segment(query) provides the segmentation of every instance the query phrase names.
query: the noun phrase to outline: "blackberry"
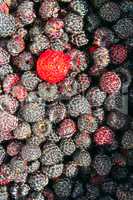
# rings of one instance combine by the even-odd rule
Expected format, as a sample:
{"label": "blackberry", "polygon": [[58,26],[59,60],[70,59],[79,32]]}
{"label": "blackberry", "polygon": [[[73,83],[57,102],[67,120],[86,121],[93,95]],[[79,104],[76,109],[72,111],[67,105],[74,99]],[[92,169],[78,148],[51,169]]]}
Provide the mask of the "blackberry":
{"label": "blackberry", "polygon": [[12,15],[7,15],[2,12],[0,12],[0,37],[5,37],[10,36],[15,33],[16,30],[15,19]]}
{"label": "blackberry", "polygon": [[98,121],[98,122],[102,123],[105,117],[105,113],[103,109],[104,108],[96,108],[93,112],[94,117],[96,117]]}
{"label": "blackberry", "polygon": [[3,65],[5,65],[9,63],[10,61],[10,55],[4,48],[0,47],[0,66]]}
{"label": "blackberry", "polygon": [[4,159],[6,155],[6,153],[2,145],[0,145],[0,166],[2,164]]}
{"label": "blackberry", "polygon": [[17,68],[23,71],[27,71],[32,69],[30,68],[32,68],[34,64],[33,57],[31,53],[27,51],[25,51],[23,52],[13,59],[13,62]]}
{"label": "blackberry", "polygon": [[39,157],[40,159],[41,154],[41,150],[39,146],[35,145],[34,145],[27,144],[23,146],[21,152],[21,156],[23,159],[24,160],[29,161],[33,161],[38,159]]}
{"label": "blackberry", "polygon": [[90,147],[91,143],[91,139],[89,133],[88,135],[88,131],[84,131],[76,135],[76,137],[74,139],[76,146],[77,147],[81,149],[86,149]]}
{"label": "blackberry", "polygon": [[12,74],[13,73],[13,69],[11,65],[7,64],[3,65],[0,67],[0,79],[3,80],[8,74]]}
{"label": "blackberry", "polygon": [[82,46],[87,45],[88,41],[89,41],[86,36],[84,32],[82,31],[81,33],[72,35],[71,38],[71,43],[77,46],[77,47],[81,47]]}
{"label": "blackberry", "polygon": [[87,131],[92,133],[95,132],[98,127],[98,123],[96,118],[91,115],[85,114],[83,115],[81,115],[78,119],[78,127],[81,132],[83,131]]}
{"label": "blackberry", "polygon": [[28,71],[26,72],[24,72],[21,79],[22,83],[27,90],[29,91],[33,91],[37,86],[40,81],[40,80],[34,72]]}
{"label": "blackberry", "polygon": [[108,193],[112,195],[113,194],[115,194],[116,190],[116,183],[112,180],[106,180],[102,185],[102,189],[104,193]]}
{"label": "blackberry", "polygon": [[10,191],[12,198],[17,199],[26,197],[28,195],[30,188],[27,184],[13,184],[10,189]]}
{"label": "blackberry", "polygon": [[98,107],[102,106],[106,97],[106,93],[102,91],[97,87],[93,87],[89,89],[86,94],[86,98],[87,98],[89,102],[92,107]]}
{"label": "blackberry", "polygon": [[63,139],[65,140],[61,140],[60,147],[61,151],[65,154],[63,155],[69,155],[73,154],[76,149],[76,147],[72,139]]}
{"label": "blackberry", "polygon": [[66,165],[64,171],[65,176],[71,178],[76,176],[78,172],[77,164],[76,163],[71,161],[72,162],[70,162],[67,164]]}
{"label": "blackberry", "polygon": [[114,110],[118,110],[119,111],[121,109],[122,105],[122,100],[120,92],[113,94],[107,96],[107,97],[104,103],[105,107],[106,110],[109,111]]}
{"label": "blackberry", "polygon": [[116,129],[120,129],[124,128],[124,127],[127,123],[127,117],[122,113],[118,111],[114,111],[110,112],[107,118],[107,125],[108,125],[112,128]]}
{"label": "blackberry", "polygon": [[69,101],[68,106],[68,112],[71,116],[76,117],[82,114],[86,114],[91,113],[91,107],[89,103],[85,97],[80,95],[76,95],[78,96],[75,96]]}
{"label": "blackberry", "polygon": [[31,188],[36,191],[40,191],[44,189],[43,188],[48,184],[48,177],[47,176],[40,173],[36,173],[36,174],[30,176],[28,182]]}
{"label": "blackberry", "polygon": [[82,17],[77,14],[71,12],[65,17],[64,21],[65,25],[65,28],[66,32],[73,34],[76,34],[82,32],[83,26],[83,21]]}
{"label": "blackberry", "polygon": [[9,112],[10,114],[14,114],[17,110],[19,105],[18,101],[10,95],[8,94],[4,94],[0,96],[0,105],[1,109],[3,109],[5,111]]}
{"label": "blackberry", "polygon": [[122,138],[122,139],[121,143],[124,149],[132,149],[133,147],[133,134],[132,130],[129,130],[125,132]]}
{"label": "blackberry", "polygon": [[55,0],[53,0],[49,2],[49,0],[44,0],[46,1],[42,2],[39,10],[40,16],[43,18],[41,19],[47,20],[49,18],[54,17],[54,18],[58,16],[58,13],[60,8],[58,2]]}
{"label": "blackberry", "polygon": [[96,65],[102,68],[103,68],[107,67],[110,61],[109,52],[107,48],[103,47],[99,47],[95,50],[97,51],[94,51],[93,56],[95,66]]}
{"label": "blackberry", "polygon": [[129,15],[127,16],[132,16],[133,4],[133,2],[128,0],[125,0],[121,2],[120,6],[121,10],[125,13]]}
{"label": "blackberry", "polygon": [[81,92],[84,93],[90,86],[91,82],[91,78],[90,77],[89,78],[87,74],[83,73],[81,74],[79,74],[78,79],[78,90],[80,94]]}
{"label": "blackberry", "polygon": [[41,159],[42,165],[46,165],[46,166],[57,164],[63,160],[63,154],[57,145],[53,143],[49,143],[51,144],[45,144],[43,147],[42,155]]}
{"label": "blackberry", "polygon": [[20,122],[18,125],[18,126],[13,132],[15,138],[19,140],[24,139],[26,139],[31,136],[31,128],[29,124],[30,123],[24,122]]}
{"label": "blackberry", "polygon": [[77,181],[74,183],[74,187],[72,192],[71,197],[75,199],[78,197],[83,195],[84,191],[83,184],[81,182]]}
{"label": "blackberry", "polygon": [[77,81],[73,78],[69,78],[71,77],[67,78],[62,82],[60,83],[59,88],[60,95],[61,99],[66,99],[66,98],[68,99],[77,94],[78,86],[78,85]]}
{"label": "blackberry", "polygon": [[30,123],[38,121],[43,118],[45,113],[45,109],[43,104],[35,103],[29,103],[25,104],[22,108],[22,113],[21,111],[22,117],[23,117],[25,121],[30,122],[32,122]]}
{"label": "blackberry", "polygon": [[55,165],[44,167],[43,166],[42,170],[45,175],[46,173],[47,175],[50,179],[59,177],[59,175],[60,177],[63,171],[63,164],[57,164]]}
{"label": "blackberry", "polygon": [[50,104],[48,111],[48,117],[51,122],[56,123],[60,122],[61,121],[65,118],[66,114],[66,108],[64,104],[60,102],[55,102],[57,103]]}
{"label": "blackberry", "polygon": [[113,45],[110,50],[111,63],[112,62],[114,64],[121,64],[126,60],[127,56],[127,49],[124,45],[116,44],[117,45]]}
{"label": "blackberry", "polygon": [[48,83],[44,82],[43,82],[39,84],[38,87],[38,95],[44,100],[50,102],[55,100],[56,98],[57,100],[58,94],[58,89],[56,85],[52,85]]}
{"label": "blackberry", "polygon": [[85,193],[87,193],[86,198],[88,200],[94,200],[98,198],[100,194],[99,188],[94,185],[88,184],[87,184],[86,188],[87,192]]}
{"label": "blackberry", "polygon": [[52,131],[48,134],[47,139],[49,141],[55,143],[59,142],[61,138],[60,137],[58,134],[53,131]]}
{"label": "blackberry", "polygon": [[74,11],[78,13],[82,16],[85,16],[87,14],[88,10],[87,4],[86,0],[73,0],[70,2],[70,6],[73,10]]}
{"label": "blackberry", "polygon": [[81,151],[76,151],[74,155],[73,154],[73,159],[76,163],[77,165],[81,167],[85,167],[90,166],[91,162],[91,157],[89,153],[90,152],[88,152],[84,150],[79,150]]}
{"label": "blackberry", "polygon": [[68,178],[61,178],[63,179],[59,179],[53,186],[54,191],[57,196],[57,197],[64,198],[69,197],[71,193],[72,187],[72,183],[70,179]]}
{"label": "blackberry", "polygon": [[33,161],[28,165],[28,174],[31,173],[33,173],[39,170],[40,166],[40,162],[37,160]]}
{"label": "blackberry", "polygon": [[10,142],[7,146],[7,154],[11,156],[16,156],[19,152],[21,149],[22,144],[14,141],[15,142]]}
{"label": "blackberry", "polygon": [[35,36],[33,41],[30,46],[30,50],[32,54],[37,54],[37,55],[44,50],[49,48],[50,47],[50,43],[48,38],[44,35],[40,34],[40,35]]}
{"label": "blackberry", "polygon": [[61,122],[57,131],[58,135],[62,138],[68,138],[72,137],[75,133],[76,131],[76,127],[75,123],[72,119],[66,118],[68,119],[65,119]]}
{"label": "blackberry", "polygon": [[127,18],[123,18],[119,20],[118,20],[116,24],[115,24],[113,28],[115,32],[120,39],[127,39],[128,37],[132,37],[133,33],[133,23],[131,19]]}
{"label": "blackberry", "polygon": [[101,8],[100,7],[99,13],[102,18],[103,19],[107,21],[108,22],[113,22],[119,19],[120,15],[120,9],[118,5],[112,1],[110,2],[105,3]]}
{"label": "blackberry", "polygon": [[0,134],[4,133],[5,132],[10,132],[16,128],[17,128],[18,124],[18,118],[16,116],[12,115],[5,111],[0,111],[0,128],[1,126],[0,130]]}
{"label": "blackberry", "polygon": [[22,52],[25,48],[25,43],[24,39],[20,36],[18,35],[14,35],[7,43],[7,48],[9,52],[12,56],[16,56]]}
{"label": "blackberry", "polygon": [[106,155],[102,154],[104,155],[100,154],[102,155],[98,154],[100,155],[96,155],[93,161],[93,166],[98,174],[102,176],[109,174],[110,171],[112,167],[112,164],[110,158]]}
{"label": "blackberry", "polygon": [[93,14],[90,14],[86,16],[86,22],[87,20],[86,24],[87,22],[86,29],[89,33],[90,32],[91,32],[95,29],[100,25],[100,21],[97,15]]}
{"label": "blackberry", "polygon": [[39,137],[47,137],[50,133],[52,130],[52,125],[48,119],[42,119],[44,120],[40,120],[34,124],[33,123],[32,129],[33,133]]}
{"label": "blackberry", "polygon": [[18,7],[17,12],[17,16],[21,21],[23,25],[28,25],[33,23],[35,19],[36,16],[34,10],[33,6],[34,6],[33,2],[29,1],[25,1],[21,3],[20,4]]}

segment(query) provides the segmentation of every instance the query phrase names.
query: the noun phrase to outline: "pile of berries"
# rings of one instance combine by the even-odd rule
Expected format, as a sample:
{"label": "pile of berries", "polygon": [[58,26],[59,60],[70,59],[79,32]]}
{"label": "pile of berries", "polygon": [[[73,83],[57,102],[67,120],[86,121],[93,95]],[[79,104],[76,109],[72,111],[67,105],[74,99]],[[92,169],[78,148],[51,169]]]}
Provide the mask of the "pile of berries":
{"label": "pile of berries", "polygon": [[133,200],[133,177],[132,173],[133,161],[133,121],[131,117],[127,116],[127,110],[125,101],[127,98],[128,86],[130,86],[130,99],[133,103],[132,86],[132,70],[127,67],[132,66],[133,38],[133,2],[130,0],[117,1],[111,0],[0,0],[0,200],[116,200]]}

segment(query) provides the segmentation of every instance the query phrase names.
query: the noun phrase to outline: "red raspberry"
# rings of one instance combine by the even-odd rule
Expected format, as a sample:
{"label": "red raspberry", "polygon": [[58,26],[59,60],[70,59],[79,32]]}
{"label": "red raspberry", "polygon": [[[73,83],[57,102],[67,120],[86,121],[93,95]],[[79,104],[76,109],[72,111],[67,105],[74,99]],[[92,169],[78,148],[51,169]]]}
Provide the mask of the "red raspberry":
{"label": "red raspberry", "polygon": [[120,44],[115,44],[117,45],[113,45],[110,50],[110,54],[111,60],[113,64],[122,64],[125,60],[127,57],[127,51],[126,47]]}
{"label": "red raspberry", "polygon": [[112,144],[113,140],[113,134],[112,130],[107,127],[101,126],[103,127],[101,127],[98,129],[97,130],[94,137],[94,140],[97,145]]}
{"label": "red raspberry", "polygon": [[37,64],[37,72],[39,76],[42,80],[48,81],[50,83],[54,84],[63,80],[64,80],[68,72],[71,67],[70,60],[71,62],[71,57],[63,53],[65,52],[61,51],[51,50],[46,50],[46,51],[42,53],[38,59]]}
{"label": "red raspberry", "polygon": [[104,73],[101,78],[100,81],[100,86],[103,91],[109,94],[116,93],[120,90],[121,86],[121,81],[118,75],[114,72],[109,71],[109,72]]}

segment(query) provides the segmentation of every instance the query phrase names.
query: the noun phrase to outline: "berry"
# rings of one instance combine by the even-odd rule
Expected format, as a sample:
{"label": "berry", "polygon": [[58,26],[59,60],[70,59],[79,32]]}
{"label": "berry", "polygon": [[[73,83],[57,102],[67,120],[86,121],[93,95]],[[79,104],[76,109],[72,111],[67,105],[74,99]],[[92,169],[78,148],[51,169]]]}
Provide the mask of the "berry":
{"label": "berry", "polygon": [[45,111],[45,109],[43,105],[36,102],[37,103],[29,103],[25,104],[22,108],[22,110],[21,114],[24,120],[28,122],[32,122],[30,123],[38,121],[44,117]]}
{"label": "berry", "polygon": [[81,115],[78,119],[78,129],[82,132],[83,131],[87,131],[92,133],[95,132],[98,127],[98,123],[96,118],[89,114],[83,114],[85,115]]}
{"label": "berry", "polygon": [[68,139],[63,139],[65,140],[61,140],[60,147],[61,151],[65,154],[63,155],[69,155],[73,154],[76,149],[76,147],[73,141],[74,140]]}
{"label": "berry", "polygon": [[67,78],[62,82],[61,82],[59,86],[59,90],[61,98],[62,99],[68,99],[77,94],[78,86],[78,84],[76,80],[74,79],[76,78],[74,78],[69,77]]}
{"label": "berry", "polygon": [[125,60],[127,57],[127,50],[123,45],[117,44],[115,45],[113,45],[110,50],[111,63],[112,62],[114,64],[122,64]]}
{"label": "berry", "polygon": [[44,0],[41,5],[39,11],[41,17],[43,17],[41,18],[45,20],[52,17],[56,18],[58,15],[59,10],[60,8],[57,1],[55,0],[49,0],[51,1],[47,0]]}
{"label": "berry", "polygon": [[107,127],[101,126],[103,127],[98,128],[95,133],[94,138],[95,143],[98,145],[112,144],[113,140],[113,134],[112,130]]}
{"label": "berry", "polygon": [[11,156],[16,156],[19,152],[21,148],[21,144],[17,142],[10,142],[12,143],[8,144],[7,149],[7,154]]}
{"label": "berry", "polygon": [[15,33],[16,29],[15,20],[13,16],[11,15],[4,14],[3,12],[0,12],[0,37],[5,37],[10,36]]}
{"label": "berry", "polygon": [[89,102],[92,107],[98,107],[102,106],[106,97],[106,93],[102,91],[97,87],[94,87],[90,88],[87,92],[86,96]]}
{"label": "berry", "polygon": [[63,154],[57,145],[53,143],[48,143],[50,144],[44,144],[42,152],[42,156],[41,159],[42,165],[46,165],[47,166],[57,164],[63,160]]}
{"label": "berry", "polygon": [[77,147],[83,149],[88,149],[86,148],[90,147],[91,143],[91,139],[88,133],[88,131],[84,131],[76,135],[75,139],[74,139],[76,146]]}
{"label": "berry", "polygon": [[56,98],[57,100],[58,94],[58,90],[57,85],[53,84],[55,85],[48,84],[50,83],[43,82],[39,84],[38,87],[38,95],[44,100],[50,102],[55,100]]}
{"label": "berry", "polygon": [[77,164],[73,162],[69,162],[65,167],[64,172],[65,176],[71,178],[76,176],[78,172]]}
{"label": "berry", "polygon": [[120,39],[127,39],[127,38],[132,36],[133,34],[133,23],[131,19],[127,18],[123,18],[119,20],[118,20],[116,24],[115,24],[113,28],[115,32],[118,36]]}
{"label": "berry", "polygon": [[41,150],[39,146],[35,145],[34,145],[27,144],[23,146],[21,152],[21,156],[23,159],[24,160],[29,161],[33,161],[38,159],[39,157],[40,159],[41,154]]}
{"label": "berry", "polygon": [[33,6],[34,6],[33,2],[29,1],[25,1],[21,3],[18,7],[17,12],[17,16],[21,21],[23,25],[28,25],[34,22],[34,20],[36,16],[34,12]]}
{"label": "berry", "polygon": [[23,52],[13,59],[13,62],[17,68],[23,71],[27,71],[31,69],[32,68],[34,64],[33,57],[31,53],[27,51],[25,51]]}
{"label": "berry", "polygon": [[87,185],[86,189],[87,191],[87,196],[86,194],[87,199],[93,200],[97,199],[98,196],[99,198],[100,193],[99,188],[94,185],[88,184]]}
{"label": "berry", "polygon": [[121,87],[121,81],[118,75],[114,72],[109,71],[105,73],[104,73],[100,79],[100,86],[103,91],[109,94],[117,93],[120,89]]}
{"label": "berry", "polygon": [[75,96],[69,101],[68,106],[68,111],[70,115],[74,117],[78,117],[78,116],[83,114],[87,114],[91,113],[91,108],[89,103],[85,97],[80,95],[76,95],[78,96]]}
{"label": "berry", "polygon": [[[69,56],[65,54],[61,51],[48,50],[44,52],[40,55],[40,56],[37,61],[37,72],[40,78],[43,80],[47,81],[52,84],[57,83],[63,80],[67,74],[71,66],[70,63],[70,56]],[[54,61],[53,59],[54,57]]]}
{"label": "berry", "polygon": [[73,10],[74,11],[80,14],[81,16],[85,16],[87,14],[88,10],[87,4],[86,0],[72,0],[70,4],[70,6]]}
{"label": "berry", "polygon": [[26,71],[26,73],[25,71],[21,77],[21,81],[25,88],[29,91],[31,91],[35,89],[40,81],[40,80],[35,73],[30,71]]}
{"label": "berry", "polygon": [[108,66],[108,65],[110,61],[108,49],[103,47],[100,47],[95,50],[97,51],[94,51],[93,55],[94,63],[95,65],[100,66],[103,68]]}
{"label": "berry", "polygon": [[27,91],[25,87],[21,85],[17,85],[15,86],[14,86],[11,92],[12,96],[15,97],[16,97],[16,99],[20,101],[20,102],[25,100],[28,94],[27,95]]}
{"label": "berry", "polygon": [[65,18],[64,24],[65,22],[65,28],[66,32],[73,34],[77,34],[81,32],[82,32],[83,26],[83,21],[82,17],[77,14],[70,12]]}
{"label": "berry", "polygon": [[87,74],[83,73],[81,74],[79,74],[78,79],[78,90],[80,94],[81,92],[84,93],[90,86],[91,82],[91,78],[90,77],[89,78]]}
{"label": "berry", "polygon": [[82,150],[78,151],[76,151],[73,157],[73,159],[76,163],[78,166],[82,167],[86,167],[90,166],[91,162],[91,157],[88,151]]}
{"label": "berry", "polygon": [[15,86],[20,79],[18,75],[16,74],[9,74],[4,78],[3,83],[3,90],[5,93],[9,93],[11,89]]}
{"label": "berry", "polygon": [[16,56],[22,52],[25,48],[25,44],[24,40],[21,36],[17,35],[15,35],[8,41],[7,46],[7,48],[9,52],[12,56]]}
{"label": "berry", "polygon": [[10,55],[4,48],[0,47],[0,65],[5,65],[9,63],[10,61]]}
{"label": "berry", "polygon": [[20,122],[17,127],[13,132],[15,138],[19,140],[24,139],[26,139],[30,137],[31,135],[31,128],[29,124],[30,123],[24,122]]}
{"label": "berry", "polygon": [[107,155],[101,154],[97,155],[96,155],[93,161],[93,166],[98,174],[102,176],[104,176],[108,174],[109,174],[110,171],[112,167],[112,164],[110,159]]}
{"label": "berry", "polygon": [[69,138],[73,136],[75,134],[76,130],[76,126],[73,120],[68,118],[69,119],[65,119],[60,123],[57,133],[58,131],[58,135],[62,138]]}
{"label": "berry", "polygon": [[66,114],[66,108],[64,104],[60,102],[58,103],[59,102],[51,104],[50,105],[48,111],[49,120],[54,123],[57,123],[61,121],[65,118]]}
{"label": "berry", "polygon": [[18,123],[18,118],[16,116],[12,115],[5,111],[0,111],[0,128],[1,126],[0,130],[0,134],[2,134],[4,132],[9,132],[15,129],[16,127],[17,129]]}
{"label": "berry", "polygon": [[103,20],[107,21],[108,22],[113,22],[117,20],[118,18],[119,20],[120,15],[120,11],[119,6],[115,3],[111,1],[112,2],[108,2],[103,5],[100,9],[99,13]]}
{"label": "berry", "polygon": [[63,171],[63,164],[58,164],[54,165],[45,167],[42,168],[44,174],[45,174],[50,178],[52,179],[53,177],[53,179],[58,177],[61,176],[61,175]]}
{"label": "berry", "polygon": [[71,43],[77,46],[77,47],[81,47],[82,46],[87,45],[88,41],[88,40],[84,32],[80,32],[82,33],[72,35],[71,38]]}
{"label": "berry", "polygon": [[103,108],[96,108],[93,112],[94,118],[95,116],[100,123],[103,122],[103,121],[105,117],[104,111]]}
{"label": "berry", "polygon": [[40,34],[40,35],[35,36],[32,43],[31,42],[30,48],[30,52],[33,54],[39,55],[38,54],[46,49],[48,49],[50,46],[50,42],[48,38],[49,37],[47,37],[44,35]]}
{"label": "berry", "polygon": [[64,25],[63,21],[57,18],[53,18],[49,19],[46,23],[45,28],[45,34],[50,38],[54,39],[61,38],[61,35],[62,37],[64,30],[63,32]]}
{"label": "berry", "polygon": [[7,64],[3,64],[5,65],[0,66],[0,79],[3,80],[8,74],[12,74],[13,73],[13,69],[11,65]]}
{"label": "berry", "polygon": [[74,198],[75,199],[76,198],[83,195],[84,192],[83,185],[81,182],[77,181],[74,183],[74,187],[71,195],[73,199]]}
{"label": "berry", "polygon": [[124,149],[132,149],[133,147],[133,135],[132,130],[129,130],[125,132],[122,138],[122,139],[121,143]]}
{"label": "berry", "polygon": [[36,191],[40,191],[44,189],[43,188],[48,184],[48,177],[47,176],[40,173],[36,173],[38,174],[31,175],[29,178],[28,182],[31,188]]}
{"label": "berry", "polygon": [[63,179],[59,179],[58,182],[56,182],[53,186],[54,191],[57,196],[58,197],[65,198],[70,196],[72,188],[72,184],[70,179],[68,178],[61,178]]}
{"label": "berry", "polygon": [[104,106],[105,104],[105,108],[108,112],[109,111],[116,109],[114,110],[120,110],[120,109],[122,106],[122,101],[120,92],[116,93],[115,93],[108,96],[105,101]]}

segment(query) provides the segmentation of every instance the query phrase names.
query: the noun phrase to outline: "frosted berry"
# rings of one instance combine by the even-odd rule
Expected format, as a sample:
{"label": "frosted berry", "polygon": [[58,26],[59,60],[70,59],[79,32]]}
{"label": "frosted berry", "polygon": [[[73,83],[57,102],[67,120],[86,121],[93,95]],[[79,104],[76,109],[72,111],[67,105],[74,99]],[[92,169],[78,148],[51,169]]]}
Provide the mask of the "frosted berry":
{"label": "frosted berry", "polygon": [[91,78],[90,77],[89,78],[87,74],[83,73],[81,74],[79,74],[78,79],[78,90],[80,94],[80,92],[84,93],[90,86],[91,82]]}
{"label": "frosted berry", "polygon": [[61,175],[63,171],[63,164],[55,164],[57,165],[47,166],[42,168],[43,173],[46,174],[50,179],[54,178],[53,179],[58,177],[61,176]]}
{"label": "frosted berry", "polygon": [[21,155],[23,159],[24,160],[29,161],[33,161],[38,159],[39,157],[40,159],[41,154],[41,150],[39,146],[35,145],[34,145],[27,144],[23,146],[21,151]]}
{"label": "frosted berry", "polygon": [[13,73],[13,69],[11,65],[7,64],[5,64],[1,66],[0,69],[0,79],[3,80],[8,74],[12,74]]}
{"label": "frosted berry", "polygon": [[48,177],[47,176],[40,173],[35,173],[37,174],[34,174],[29,177],[29,181],[28,181],[30,186],[31,186],[32,189],[36,191],[40,191],[44,189],[43,188],[48,184]]}
{"label": "frosted berry", "polygon": [[86,36],[84,32],[80,32],[82,33],[72,35],[71,38],[71,43],[77,46],[77,47],[81,47],[82,46],[87,45],[88,41],[89,41]]}
{"label": "frosted berry", "polygon": [[91,107],[88,101],[84,96],[78,95],[76,96],[75,96],[69,101],[68,106],[68,111],[71,116],[76,117],[82,114],[91,113]]}
{"label": "frosted berry", "polygon": [[13,132],[15,138],[19,140],[26,139],[30,137],[31,135],[31,129],[30,124],[29,124],[26,122],[19,122],[18,126],[17,127]]}
{"label": "frosted berry", "polygon": [[127,57],[127,50],[125,46],[118,44],[114,45],[113,45],[110,50],[111,62],[114,64],[122,64],[125,60]]}
{"label": "frosted berry", "polygon": [[0,13],[0,35],[1,37],[5,37],[10,36],[15,33],[16,30],[15,19],[12,15],[8,15],[1,12]]}
{"label": "frosted berry", "polygon": [[95,133],[94,138],[95,143],[98,145],[112,144],[113,140],[113,134],[112,130],[107,127],[101,126],[103,127],[98,128]]}
{"label": "frosted berry", "polygon": [[0,47],[0,65],[4,65],[9,63],[10,61],[10,55],[4,48]]}
{"label": "frosted berry", "polygon": [[90,166],[91,162],[91,157],[89,152],[84,150],[79,150],[81,151],[76,151],[73,157],[73,158],[77,165],[81,167],[85,167]]}
{"label": "frosted berry", "polygon": [[27,91],[25,87],[21,85],[18,85],[14,86],[11,92],[12,96],[15,97],[17,98],[15,99],[17,99],[21,102],[25,100],[26,99],[28,94],[27,95]]}
{"label": "frosted berry", "polygon": [[121,81],[118,75],[114,72],[109,71],[105,73],[104,73],[101,78],[100,81],[100,86],[103,91],[109,94],[117,93],[120,89],[121,87]]}
{"label": "frosted berry", "polygon": [[82,16],[85,16],[86,15],[88,11],[88,7],[86,1],[84,0],[72,0],[72,3],[71,1],[70,6],[73,10],[74,11],[78,13]]}
{"label": "frosted berry", "polygon": [[59,136],[62,138],[68,138],[72,137],[75,133],[76,131],[76,127],[75,122],[71,119],[67,118],[69,119],[65,119],[60,123],[57,133],[58,131]]}
{"label": "frosted berry", "polygon": [[60,147],[60,148],[64,154],[65,155],[71,155],[76,149],[76,147],[73,141],[74,140],[68,139],[63,139],[65,140],[61,140]]}
{"label": "frosted berry", "polygon": [[3,81],[3,90],[5,93],[9,93],[13,87],[17,84],[20,79],[18,75],[19,74],[8,74]]}
{"label": "frosted berry", "polygon": [[123,135],[121,143],[124,149],[132,149],[133,147],[133,142],[132,144],[133,140],[133,135],[132,130],[129,130],[123,133],[125,134]]}

